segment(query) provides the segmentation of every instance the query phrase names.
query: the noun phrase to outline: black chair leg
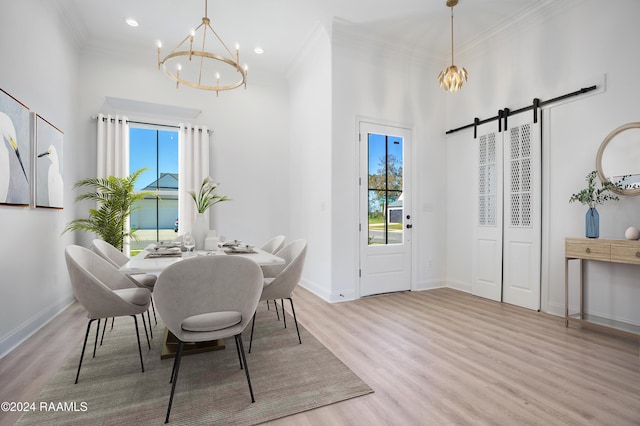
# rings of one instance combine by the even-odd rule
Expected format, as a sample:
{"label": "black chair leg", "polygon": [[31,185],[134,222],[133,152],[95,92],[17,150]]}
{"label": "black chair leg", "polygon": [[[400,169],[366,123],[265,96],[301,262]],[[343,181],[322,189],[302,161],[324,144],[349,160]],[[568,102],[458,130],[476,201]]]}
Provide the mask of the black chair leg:
{"label": "black chair leg", "polygon": [[246,376],[251,397],[251,402],[254,404],[255,400],[250,379],[250,377],[248,367],[244,350],[241,334],[238,334],[234,336],[236,340],[236,342],[239,346],[242,357],[245,372]]}
{"label": "black chair leg", "polygon": [[150,338],[153,339],[153,335],[151,323],[150,314],[149,308],[147,311],[147,315],[149,327],[149,330]]}
{"label": "black chair leg", "polygon": [[103,327],[103,329],[100,342],[100,346],[104,345],[103,344],[103,341],[106,328],[108,320],[109,319],[105,319]]}
{"label": "black chair leg", "polygon": [[113,331],[114,321],[115,317],[112,317],[111,331],[112,329]]}
{"label": "black chair leg", "polygon": [[170,396],[169,402],[166,415],[165,423],[169,422],[170,413],[172,405],[174,393],[178,377],[181,359],[184,346],[184,342],[180,341],[179,342],[175,360],[174,363],[174,372],[172,376],[173,381]]}
{"label": "black chair leg", "polygon": [[87,325],[87,329],[85,335],[85,337],[82,350],[81,355],[79,362],[77,373],[75,381],[75,384],[77,384],[84,355],[90,329],[92,322],[96,320],[94,319],[90,319]]}
{"label": "black chair leg", "polygon": [[288,299],[290,302],[294,320],[294,324],[295,323],[299,341],[300,345],[301,343],[301,339],[296,316],[294,306],[292,299],[293,298],[288,298]]}
{"label": "black chair leg", "polygon": [[283,316],[284,328],[287,328],[286,319],[286,317],[284,307],[284,299],[281,299],[282,315]]}
{"label": "black chair leg", "polygon": [[[277,301],[274,298],[274,304],[277,316],[277,319],[280,320],[280,317],[278,309]],[[284,316],[284,311],[283,314]]]}
{"label": "black chair leg", "polygon": [[148,344],[149,351],[151,349],[150,346],[149,333],[148,335],[147,327],[144,315],[144,311],[141,315],[144,328]]}
{"label": "black chair leg", "polygon": [[171,375],[169,383],[173,383],[175,375],[177,360],[178,359],[177,355],[178,354],[174,355],[174,363],[173,363]]}
{"label": "black chair leg", "polygon": [[237,350],[237,354],[239,359],[241,371],[243,369],[242,358],[241,359],[240,349],[238,345],[237,339],[236,338],[235,345]]}
{"label": "black chair leg", "polygon": [[252,322],[252,326],[250,336],[250,346],[248,352],[251,353],[252,345],[253,334],[255,323],[256,313],[255,311],[253,317]]}
{"label": "black chair leg", "polygon": [[[142,372],[144,372],[144,367],[142,353],[141,348],[139,331],[137,317],[134,315],[130,315],[133,317],[135,325],[136,330],[137,340],[139,351],[139,355],[141,363]],[[144,317],[143,315],[143,319],[144,321]]]}
{"label": "black chair leg", "polygon": [[157,318],[154,304],[153,297],[151,297],[151,304],[154,315],[155,324],[157,325],[158,321],[157,323]]}
{"label": "black chair leg", "polygon": [[94,343],[93,358],[95,358],[97,346],[99,332],[101,319],[96,320],[98,321],[96,332],[95,340]]}

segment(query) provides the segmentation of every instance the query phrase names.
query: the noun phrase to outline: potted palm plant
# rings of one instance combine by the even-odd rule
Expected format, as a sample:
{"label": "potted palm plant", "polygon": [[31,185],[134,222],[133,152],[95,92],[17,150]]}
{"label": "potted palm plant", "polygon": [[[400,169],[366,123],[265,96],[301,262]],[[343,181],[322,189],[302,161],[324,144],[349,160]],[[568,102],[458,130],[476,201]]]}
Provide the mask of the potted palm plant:
{"label": "potted palm plant", "polygon": [[98,207],[89,209],[89,217],[76,219],[69,222],[64,229],[63,234],[69,231],[86,231],[95,233],[104,240],[120,250],[123,249],[125,238],[129,237],[136,240],[135,229],[127,229],[126,222],[132,212],[136,210],[135,203],[149,196],[158,197],[154,192],[134,192],[134,184],[146,168],[142,168],[125,177],[89,178],[79,180],[73,188],[88,187],[93,189],[89,192],[77,196],[75,201],[92,200],[98,202]]}
{"label": "potted palm plant", "polygon": [[571,195],[569,202],[579,202],[584,205],[588,206],[585,222],[586,234],[587,238],[599,238],[599,215],[596,206],[610,200],[618,202],[619,198],[613,191],[623,189],[622,182],[613,183],[609,181],[596,183],[597,172],[595,170],[586,175],[587,187],[578,192]]}

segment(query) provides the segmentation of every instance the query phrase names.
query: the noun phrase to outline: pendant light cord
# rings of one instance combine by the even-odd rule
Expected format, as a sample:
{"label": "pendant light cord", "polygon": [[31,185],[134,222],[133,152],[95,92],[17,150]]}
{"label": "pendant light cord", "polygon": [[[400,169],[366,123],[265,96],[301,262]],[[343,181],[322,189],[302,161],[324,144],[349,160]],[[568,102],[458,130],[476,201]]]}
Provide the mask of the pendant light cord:
{"label": "pendant light cord", "polygon": [[454,63],[454,42],[453,23],[453,7],[451,7],[451,47],[452,45],[451,52],[451,64],[453,67]]}

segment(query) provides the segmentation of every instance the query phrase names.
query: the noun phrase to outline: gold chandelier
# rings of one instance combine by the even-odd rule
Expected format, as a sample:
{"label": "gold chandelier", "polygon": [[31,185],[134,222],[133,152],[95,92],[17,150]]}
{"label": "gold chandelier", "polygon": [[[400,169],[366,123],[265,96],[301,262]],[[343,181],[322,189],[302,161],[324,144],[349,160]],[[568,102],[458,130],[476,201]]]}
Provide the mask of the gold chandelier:
{"label": "gold chandelier", "polygon": [[459,68],[453,64],[454,53],[453,30],[453,7],[458,4],[458,0],[446,0],[446,6],[451,8],[451,65],[443,70],[438,77],[440,87],[449,92],[457,92],[462,86],[465,81],[467,81],[468,73],[464,67]]}
{"label": "gold chandelier", "polygon": [[[176,81],[176,89],[182,84],[198,89],[216,91],[217,96],[222,91],[234,89],[242,86],[246,87],[248,66],[242,67],[239,62],[239,44],[235,46],[235,56],[211,26],[208,16],[208,0],[205,0],[205,16],[199,26],[183,39],[169,54],[162,58],[161,51],[162,44],[158,41],[158,70],[162,67],[167,76]],[[212,38],[217,50],[206,51],[207,35]],[[229,71],[231,66],[238,74],[235,78]],[[226,76],[220,69],[227,70]]]}

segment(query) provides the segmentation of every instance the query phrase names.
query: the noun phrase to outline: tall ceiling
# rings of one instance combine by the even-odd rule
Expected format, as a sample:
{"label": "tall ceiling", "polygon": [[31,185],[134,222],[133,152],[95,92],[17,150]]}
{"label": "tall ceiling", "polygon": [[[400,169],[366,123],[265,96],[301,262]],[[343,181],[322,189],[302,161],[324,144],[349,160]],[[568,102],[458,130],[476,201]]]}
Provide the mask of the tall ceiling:
{"label": "tall ceiling", "polygon": [[[441,58],[444,66],[449,60],[451,46],[450,33],[450,8],[446,6],[446,0],[208,0],[208,15],[215,30],[230,48],[239,42],[242,63],[247,63],[252,71],[264,69],[273,72],[285,72],[319,23],[329,29],[334,21],[367,39],[384,41],[386,45],[397,45],[430,58]],[[166,53],[183,39],[202,21],[205,9],[205,0],[54,0],[81,47],[88,49],[117,47],[131,53],[155,57],[157,40],[161,40],[166,48]],[[459,52],[483,38],[508,28],[514,22],[536,13],[562,0],[460,0],[454,11],[455,52]],[[139,21],[139,28],[130,28],[123,20],[130,16]],[[257,46],[264,48],[264,54],[258,55],[252,51]]]}

